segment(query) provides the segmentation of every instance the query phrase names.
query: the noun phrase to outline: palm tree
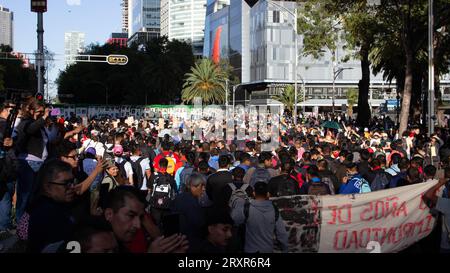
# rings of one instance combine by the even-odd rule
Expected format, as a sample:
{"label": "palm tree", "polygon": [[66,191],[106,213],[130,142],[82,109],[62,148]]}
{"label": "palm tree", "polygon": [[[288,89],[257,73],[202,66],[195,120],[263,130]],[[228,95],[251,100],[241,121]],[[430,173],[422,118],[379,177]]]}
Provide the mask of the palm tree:
{"label": "palm tree", "polygon": [[203,103],[225,103],[225,88],[226,74],[209,59],[204,58],[198,61],[195,66],[191,68],[191,73],[187,73],[185,82],[183,86],[182,95],[182,100],[185,102],[192,102],[196,97],[200,97]]}
{"label": "palm tree", "polygon": [[[295,90],[293,86],[291,85],[287,85],[282,92],[283,93],[273,96],[273,100],[274,99],[280,102],[284,105],[286,110],[291,114],[293,113],[295,101]],[[299,92],[298,91],[297,98],[297,103],[303,101],[303,97],[301,93]]]}
{"label": "palm tree", "polygon": [[353,112],[353,107],[358,101],[358,90],[354,89],[349,89],[347,92],[347,97],[348,111],[348,115],[351,119],[352,118]]}

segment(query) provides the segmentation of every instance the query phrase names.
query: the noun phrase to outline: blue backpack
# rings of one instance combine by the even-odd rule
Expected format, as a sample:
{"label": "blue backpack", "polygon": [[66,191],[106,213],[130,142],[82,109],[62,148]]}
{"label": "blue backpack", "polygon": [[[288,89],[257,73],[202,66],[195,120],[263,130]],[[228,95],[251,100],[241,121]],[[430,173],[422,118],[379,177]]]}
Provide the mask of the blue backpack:
{"label": "blue backpack", "polygon": [[368,181],[363,178],[361,178],[360,194],[361,193],[368,193],[372,191],[370,186],[368,182]]}

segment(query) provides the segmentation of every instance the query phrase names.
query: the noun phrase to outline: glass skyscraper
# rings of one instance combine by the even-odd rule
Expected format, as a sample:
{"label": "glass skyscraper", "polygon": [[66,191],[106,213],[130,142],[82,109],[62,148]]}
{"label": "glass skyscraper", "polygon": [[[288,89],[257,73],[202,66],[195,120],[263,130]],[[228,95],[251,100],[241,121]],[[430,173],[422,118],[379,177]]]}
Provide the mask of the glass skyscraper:
{"label": "glass skyscraper", "polygon": [[0,44],[9,45],[12,49],[13,47],[13,13],[8,9],[1,6],[0,7]]}

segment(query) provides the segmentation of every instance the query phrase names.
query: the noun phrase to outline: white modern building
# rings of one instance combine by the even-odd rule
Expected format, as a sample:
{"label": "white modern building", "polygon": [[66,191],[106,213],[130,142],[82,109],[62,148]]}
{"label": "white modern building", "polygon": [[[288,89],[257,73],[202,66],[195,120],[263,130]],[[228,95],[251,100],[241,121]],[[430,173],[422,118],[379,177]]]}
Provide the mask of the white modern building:
{"label": "white modern building", "polygon": [[13,23],[14,19],[13,14],[10,10],[2,6],[0,6],[0,44],[7,45],[8,45],[12,48],[14,48],[13,41]]}
{"label": "white modern building", "polygon": [[81,32],[74,31],[70,32],[66,32],[65,35],[65,47],[66,65],[70,65],[74,63],[73,59],[74,58],[70,56],[81,54],[84,50],[85,42],[85,33]]}
{"label": "white modern building", "polygon": [[160,25],[161,21],[160,18],[161,0],[131,0],[128,4],[129,10],[131,10],[131,15],[129,12],[129,31],[128,29],[129,36],[128,45],[130,46],[135,43],[140,44],[144,43],[153,38],[159,37],[161,30]]}
{"label": "white modern building", "polygon": [[128,33],[129,29],[129,2],[131,2],[131,0],[122,0],[121,6],[122,8],[122,32],[124,33]]}
{"label": "white modern building", "polygon": [[194,55],[201,56],[203,52],[204,34],[206,8],[207,0],[161,0],[161,35],[165,35],[171,40],[180,40],[188,42],[192,44]]}

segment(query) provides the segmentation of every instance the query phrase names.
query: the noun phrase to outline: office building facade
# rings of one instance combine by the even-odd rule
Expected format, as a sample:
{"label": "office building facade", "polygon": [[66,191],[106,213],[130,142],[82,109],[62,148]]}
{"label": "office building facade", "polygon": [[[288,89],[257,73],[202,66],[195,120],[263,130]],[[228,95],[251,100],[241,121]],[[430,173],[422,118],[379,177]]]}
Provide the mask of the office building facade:
{"label": "office building facade", "polygon": [[161,3],[161,34],[167,36],[171,40],[179,40],[187,42],[192,45],[194,55],[198,56],[202,56],[203,52],[205,19],[207,0],[163,0]]}
{"label": "office building facade", "polygon": [[161,30],[160,25],[160,14],[161,4],[160,0],[131,0],[128,4],[131,11],[131,17],[129,14],[129,36],[128,45],[131,46],[131,44],[136,43],[141,44],[150,39],[161,36],[160,35]]}
{"label": "office building facade", "polygon": [[128,35],[128,33],[112,33],[110,37],[107,41],[108,44],[114,44],[119,46],[120,47],[127,47]]}
{"label": "office building facade", "polygon": [[82,54],[84,50],[85,42],[85,33],[81,32],[74,31],[70,32],[66,32],[65,35],[65,49],[66,61],[66,65],[70,65],[74,63],[73,59],[74,58],[70,56]]}
{"label": "office building facade", "polygon": [[8,9],[2,6],[0,6],[0,44],[7,45],[11,47],[12,48],[14,48],[13,39],[13,23],[14,19],[13,12],[12,12]]}

